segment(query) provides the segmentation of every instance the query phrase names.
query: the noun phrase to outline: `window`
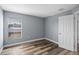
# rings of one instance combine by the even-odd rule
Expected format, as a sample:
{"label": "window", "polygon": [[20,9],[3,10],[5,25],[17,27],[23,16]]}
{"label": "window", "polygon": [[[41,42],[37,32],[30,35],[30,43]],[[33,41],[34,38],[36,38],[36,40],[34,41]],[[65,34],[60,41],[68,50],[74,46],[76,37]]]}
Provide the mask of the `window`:
{"label": "window", "polygon": [[15,39],[22,38],[22,21],[21,20],[16,18],[17,19],[13,18],[9,18],[8,21],[8,37],[12,39]]}

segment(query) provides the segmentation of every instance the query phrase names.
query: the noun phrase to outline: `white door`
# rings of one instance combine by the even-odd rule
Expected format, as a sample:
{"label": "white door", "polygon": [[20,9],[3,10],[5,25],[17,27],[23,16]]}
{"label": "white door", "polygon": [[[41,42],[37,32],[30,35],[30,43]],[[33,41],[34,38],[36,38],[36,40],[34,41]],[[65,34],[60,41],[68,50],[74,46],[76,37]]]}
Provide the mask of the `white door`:
{"label": "white door", "polygon": [[63,16],[59,17],[59,22],[58,20],[59,25],[58,28],[59,26],[58,31],[58,38],[59,46],[66,49],[73,51],[74,51],[74,20],[73,15],[65,15],[67,16]]}

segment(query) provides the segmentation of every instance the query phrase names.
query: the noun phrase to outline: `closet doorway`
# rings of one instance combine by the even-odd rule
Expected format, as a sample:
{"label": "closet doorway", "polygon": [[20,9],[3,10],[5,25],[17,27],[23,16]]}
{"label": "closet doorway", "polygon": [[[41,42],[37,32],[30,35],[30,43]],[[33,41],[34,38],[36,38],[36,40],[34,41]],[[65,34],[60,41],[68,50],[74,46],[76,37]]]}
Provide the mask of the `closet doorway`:
{"label": "closet doorway", "polygon": [[74,17],[73,19],[74,15],[66,15],[64,16],[60,16],[59,19],[58,24],[59,22],[58,27],[59,27],[58,30],[58,38],[59,46],[68,50],[73,51],[74,51]]}

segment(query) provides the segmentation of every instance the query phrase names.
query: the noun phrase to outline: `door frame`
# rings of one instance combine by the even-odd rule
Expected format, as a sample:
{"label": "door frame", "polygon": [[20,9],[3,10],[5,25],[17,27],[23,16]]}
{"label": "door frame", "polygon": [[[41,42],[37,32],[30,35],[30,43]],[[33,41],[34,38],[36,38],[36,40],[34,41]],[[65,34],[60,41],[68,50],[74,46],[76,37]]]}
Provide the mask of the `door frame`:
{"label": "door frame", "polygon": [[75,25],[75,46],[74,44],[75,49],[73,49],[77,52],[78,51],[77,47],[78,39],[78,32],[77,34],[78,30],[78,17],[79,11],[78,11],[74,13]]}
{"label": "door frame", "polygon": [[[74,33],[75,29],[74,30],[75,24],[74,26],[75,22],[74,23],[75,19],[74,21],[74,14],[68,14],[73,16],[73,49],[73,50],[70,51],[75,51],[74,45],[75,47],[75,43],[74,40],[75,42],[75,37]],[[63,16],[59,16],[62,17],[67,16],[69,15],[65,15]],[[59,27],[59,26],[58,25],[58,27]],[[58,31],[58,33],[59,33],[59,32]],[[61,47],[61,46],[60,45],[60,47]],[[63,48],[64,48],[64,47],[63,46]]]}
{"label": "door frame", "polygon": [[74,18],[75,22],[74,27],[75,25],[75,31],[74,35],[75,33],[74,42],[74,51],[77,52],[78,51],[77,47],[78,39],[78,32],[77,34],[78,30],[77,31],[78,27],[77,23],[78,25],[77,21],[78,23],[78,20],[77,16],[79,15],[77,15],[79,12],[79,11],[78,11],[74,13]]}

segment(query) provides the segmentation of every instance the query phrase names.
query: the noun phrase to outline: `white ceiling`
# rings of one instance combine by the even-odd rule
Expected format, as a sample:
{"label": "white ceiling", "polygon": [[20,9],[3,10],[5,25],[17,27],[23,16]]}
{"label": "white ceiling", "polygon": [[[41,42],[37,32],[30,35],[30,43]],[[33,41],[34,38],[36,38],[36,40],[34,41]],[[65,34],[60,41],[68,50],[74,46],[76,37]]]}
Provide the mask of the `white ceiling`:
{"label": "white ceiling", "polygon": [[[0,5],[4,10],[15,12],[25,14],[36,16],[41,17],[46,17],[58,14],[59,13],[61,13],[72,9],[78,5],[75,4],[4,4]],[[63,10],[63,8],[64,8],[64,9]]]}

